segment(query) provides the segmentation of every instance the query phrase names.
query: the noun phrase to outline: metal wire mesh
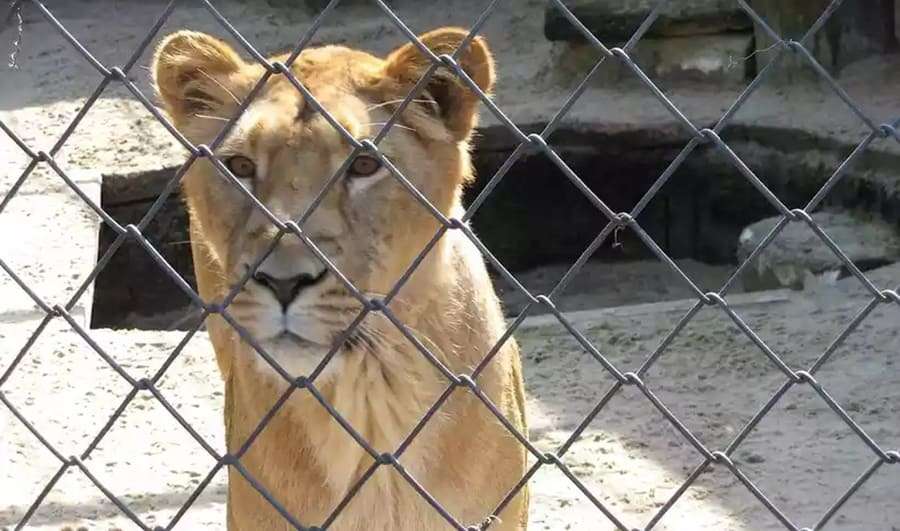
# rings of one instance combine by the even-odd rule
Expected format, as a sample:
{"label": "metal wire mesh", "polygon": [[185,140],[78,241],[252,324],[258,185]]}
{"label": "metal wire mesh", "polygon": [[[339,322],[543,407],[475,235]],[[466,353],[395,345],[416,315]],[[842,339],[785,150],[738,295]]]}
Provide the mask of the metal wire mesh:
{"label": "metal wire mesh", "polygon": [[[0,202],[0,214],[36,168],[45,164],[119,235],[69,300],[57,305],[43,300],[0,257],[0,266],[45,314],[36,330],[0,375],[0,401],[59,462],[59,468],[15,527],[23,528],[68,469],[77,468],[123,513],[142,529],[164,529],[148,525],[94,475],[85,463],[132,400],[141,393],[152,395],[209,455],[215,464],[165,528],[173,528],[223,466],[236,470],[296,529],[324,529],[329,527],[378,467],[393,467],[454,529],[477,529],[464,526],[401,465],[399,458],[456,388],[463,388],[479,399],[535,458],[535,463],[491,513],[499,514],[541,467],[557,467],[618,530],[630,529],[563,463],[563,456],[608,402],[625,387],[634,385],[704,459],[643,528],[651,530],[707,468],[715,464],[726,468],[788,529],[801,530],[766,494],[749,479],[731,457],[742,442],[793,386],[809,386],[873,453],[872,463],[829,507],[812,529],[821,529],[883,465],[900,463],[900,453],[878,445],[815,378],[847,336],[880,304],[900,304],[898,290],[877,288],[810,216],[851,165],[874,141],[900,141],[898,121],[880,124],[862,110],[808,50],[808,45],[843,2],[834,0],[799,40],[784,39],[744,0],[736,2],[776,44],[773,59],[752,79],[712,128],[697,127],[635,62],[630,53],[669,3],[661,0],[623,46],[610,48],[593,35],[561,0],[549,0],[602,56],[540,133],[525,133],[478,86],[457,63],[458,56],[502,2],[488,2],[459,48],[452,54],[434,55],[383,0],[372,0],[406,38],[432,62],[429,68],[374,138],[360,141],[348,133],[291,71],[291,67],[339,2],[331,0],[298,40],[285,62],[269,61],[207,0],[197,0],[265,71],[215,139],[208,145],[193,145],[157,109],[128,75],[178,4],[171,0],[125,64],[105,66],[80,43],[40,0],[13,1],[6,22],[21,20],[20,9],[35,9],[96,69],[101,81],[55,144],[47,151],[34,151],[1,120],[0,128],[31,161]],[[448,381],[446,389],[394,452],[379,454],[321,394],[315,383],[343,341],[339,341],[309,375],[294,379],[229,313],[229,304],[283,237],[298,237],[362,304],[362,310],[344,333],[345,340],[369,313],[382,313]],[[802,209],[789,209],[719,136],[732,118],[788,52],[801,57],[868,128],[868,134]],[[872,298],[808,369],[792,368],[731,308],[726,295],[742,272],[788,224],[805,223],[868,290]],[[555,130],[607,58],[622,63],[665,107],[691,138],[630,212],[615,212],[589,188],[546,141]],[[689,155],[701,145],[714,145],[781,215],[781,219],[718,292],[703,292],[635,220]],[[459,220],[443,216],[378,147],[418,91],[440,67],[453,72],[515,137],[519,143]],[[781,386],[723,450],[704,445],[642,379],[672,341],[704,306],[718,306],[786,377]],[[627,371],[613,365],[557,308],[555,302],[571,280],[610,235],[621,230],[630,230],[695,293],[697,301],[636,370]],[[608,221],[555,287],[547,294],[531,294],[466,226],[514,163],[528,152],[544,153]],[[389,293],[373,300],[354,286],[305,232],[303,226],[356,155],[364,152],[378,158],[392,174],[439,222],[439,229]],[[481,373],[534,307],[543,305],[616,380],[556,452],[541,452],[505,418],[478,385]],[[460,231],[474,243],[502,276],[526,297],[529,302],[471,374],[453,374],[391,310],[390,303],[428,253],[447,231]],[[303,214],[294,219],[280,219],[246,189],[214,152],[266,82],[276,76],[284,76],[354,149]],[[208,159],[278,230],[278,236],[221,303],[207,304],[144,237],[145,229],[197,159]],[[124,85],[190,154],[139,223],[122,226],[84,193],[54,158],[103,91],[114,84]],[[208,316],[219,315],[290,385],[238,451],[221,456],[159,391],[157,384]],[[128,239],[138,243],[202,311],[202,316],[151,378],[134,379],[69,313],[119,247]],[[242,465],[241,458],[288,398],[295,392],[309,392],[375,461],[319,527],[305,527],[299,522],[304,516],[291,514]],[[79,455],[66,456],[58,451],[3,393],[3,387],[50,321],[64,319],[132,388],[107,422]],[[493,521],[487,517],[480,528],[488,528]]]}

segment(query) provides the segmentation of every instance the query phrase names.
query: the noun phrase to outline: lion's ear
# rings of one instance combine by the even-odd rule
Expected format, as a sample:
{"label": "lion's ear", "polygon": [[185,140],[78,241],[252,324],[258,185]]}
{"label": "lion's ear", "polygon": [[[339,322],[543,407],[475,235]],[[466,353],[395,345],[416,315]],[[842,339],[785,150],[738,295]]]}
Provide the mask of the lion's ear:
{"label": "lion's ear", "polygon": [[[437,69],[427,84],[421,97],[433,99],[438,111],[447,128],[456,140],[463,140],[467,138],[476,124],[479,98],[474,91],[453,72],[442,66]],[[420,79],[431,64],[431,60],[413,43],[407,43],[390,54],[386,61],[386,76],[411,89]],[[482,38],[476,36],[458,56],[458,64],[483,92],[488,93],[492,90],[495,78],[493,59],[486,43]],[[457,28],[442,28],[421,35],[419,39],[436,55],[451,54],[461,45],[467,35],[465,30]]]}
{"label": "lion's ear", "polygon": [[198,112],[209,112],[233,100],[233,92],[229,88],[231,74],[238,72],[245,63],[235,51],[226,43],[207,34],[191,31],[179,31],[165,38],[158,47],[154,55],[151,70],[156,91],[170,115],[177,121],[181,121]]}

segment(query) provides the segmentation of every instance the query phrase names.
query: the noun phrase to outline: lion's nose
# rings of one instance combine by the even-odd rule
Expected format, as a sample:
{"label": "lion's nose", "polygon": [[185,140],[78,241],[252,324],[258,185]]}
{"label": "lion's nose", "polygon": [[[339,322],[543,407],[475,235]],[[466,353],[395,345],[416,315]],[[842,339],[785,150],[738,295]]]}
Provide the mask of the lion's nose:
{"label": "lion's nose", "polygon": [[258,271],[253,275],[253,279],[272,292],[281,305],[282,310],[286,312],[289,305],[299,294],[304,289],[317,283],[322,280],[327,272],[327,268],[317,275],[307,273],[303,273],[289,278],[277,278],[264,272]]}

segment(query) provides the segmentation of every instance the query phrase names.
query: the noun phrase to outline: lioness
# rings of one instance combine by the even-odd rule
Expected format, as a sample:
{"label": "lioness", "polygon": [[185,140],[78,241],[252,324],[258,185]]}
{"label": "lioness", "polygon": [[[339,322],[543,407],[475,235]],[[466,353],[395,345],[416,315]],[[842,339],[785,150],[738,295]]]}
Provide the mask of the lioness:
{"label": "lioness", "polygon": [[[380,465],[332,522],[326,520],[375,461],[306,389],[293,393],[239,461],[249,474],[304,526],[329,524],[332,530],[398,531],[450,529],[450,525],[391,464]],[[521,530],[526,528],[528,493],[523,489],[499,515],[490,514],[526,471],[526,450],[470,391],[458,387],[398,459],[403,468],[460,523],[467,526],[490,522],[492,529]],[[438,230],[438,222],[374,155],[359,154],[301,228],[353,284],[372,298],[384,297]],[[272,76],[216,153],[271,212],[284,221],[302,214],[351,152],[349,143],[283,76]],[[232,316],[292,376],[309,375],[363,307],[295,234],[283,237],[227,309]],[[394,451],[448,386],[448,381],[381,312],[370,313],[314,382],[324,397],[379,453]],[[481,254],[460,230],[448,230],[427,255],[388,307],[455,374],[469,374],[501,336],[506,326]],[[451,73],[441,68],[408,108],[379,147],[444,216],[461,217],[461,188],[472,176],[468,142],[476,122],[478,98]],[[193,143],[210,143],[263,73],[262,65],[244,61],[228,44],[203,33],[180,31],[165,38],[156,51],[151,72],[157,93],[175,126]],[[336,45],[305,50],[290,67],[293,73],[351,135],[360,140],[375,134],[431,64],[414,44],[406,44],[384,58]],[[183,183],[190,214],[192,247],[199,292],[206,301],[219,301],[273,242],[278,230],[234,185],[219,175],[210,162],[202,158],[190,168]],[[207,323],[225,385],[225,417],[228,451],[236,454],[288,385],[218,314]],[[478,378],[479,386],[515,428],[526,433],[522,376],[517,345],[510,338]],[[280,530],[292,527],[235,467],[229,467],[227,526],[232,531]],[[495,79],[493,60],[483,39],[475,38],[457,61],[481,90],[490,91]],[[423,43],[437,54],[451,53],[463,42],[465,31],[446,27],[420,36]]]}

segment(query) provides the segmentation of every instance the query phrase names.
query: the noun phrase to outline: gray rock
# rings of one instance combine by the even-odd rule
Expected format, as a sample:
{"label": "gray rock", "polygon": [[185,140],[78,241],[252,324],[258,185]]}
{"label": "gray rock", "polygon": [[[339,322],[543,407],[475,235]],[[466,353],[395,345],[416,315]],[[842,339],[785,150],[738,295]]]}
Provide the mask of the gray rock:
{"label": "gray rock", "polygon": [[[647,36],[676,36],[703,35],[741,31],[752,31],[752,23],[744,11],[732,0],[685,0],[669,3],[648,31]],[[627,40],[647,17],[658,2],[657,0],[576,0],[565,3],[572,13],[595,35],[607,45],[613,45]],[[584,37],[553,3],[548,3],[545,18],[544,34],[550,41],[583,41]]]}
{"label": "gray rock", "polygon": [[[749,291],[787,287],[801,289],[812,280],[831,282],[848,275],[847,268],[838,257],[805,222],[789,223],[745,270],[742,280],[745,289]],[[895,228],[883,222],[866,220],[845,213],[821,212],[811,216],[822,229],[861,270],[866,271],[900,260],[900,236]],[[762,220],[745,228],[739,238],[737,256],[739,262],[743,262],[781,218],[775,217]]]}
{"label": "gray rock", "polygon": [[[722,84],[745,84],[748,77],[748,67],[750,63],[744,59],[750,54],[753,41],[753,34],[747,32],[716,35],[703,35],[691,37],[646,37],[641,39],[630,55],[644,72],[653,80],[694,81]],[[601,54],[587,42],[557,43],[555,53],[558,60],[553,63],[552,75],[562,83],[567,84],[580,81],[584,75],[597,61]],[[625,65],[617,61],[607,61],[608,66],[603,76],[596,76],[596,83],[616,86],[622,83],[637,80],[635,73]]]}

